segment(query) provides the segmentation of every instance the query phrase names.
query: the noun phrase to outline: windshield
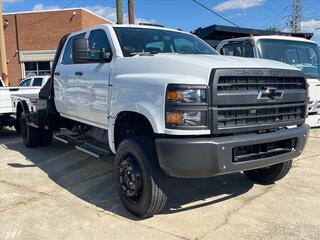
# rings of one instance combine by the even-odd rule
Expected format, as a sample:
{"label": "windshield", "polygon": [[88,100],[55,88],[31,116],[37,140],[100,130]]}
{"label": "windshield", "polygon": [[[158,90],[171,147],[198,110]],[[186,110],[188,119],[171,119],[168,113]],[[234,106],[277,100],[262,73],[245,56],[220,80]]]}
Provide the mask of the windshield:
{"label": "windshield", "polygon": [[172,31],[157,29],[140,28],[124,27],[113,27],[116,33],[122,49],[124,57],[128,57],[133,56],[139,53],[147,52],[148,53],[168,53],[191,54],[207,54],[214,55],[218,54],[215,50],[201,40],[194,36],[190,34],[183,33]]}
{"label": "windshield", "polygon": [[314,43],[305,42],[299,41],[283,40],[265,39],[259,39],[258,42],[258,46],[261,58],[265,58],[290,64],[302,69],[306,76],[315,77],[320,77],[320,54],[319,47]]}

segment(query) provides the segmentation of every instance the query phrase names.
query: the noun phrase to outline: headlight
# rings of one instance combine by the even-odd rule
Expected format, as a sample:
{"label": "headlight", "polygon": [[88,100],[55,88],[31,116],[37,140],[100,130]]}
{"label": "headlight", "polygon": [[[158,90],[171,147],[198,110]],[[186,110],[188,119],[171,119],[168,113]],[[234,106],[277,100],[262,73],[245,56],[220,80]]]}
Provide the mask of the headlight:
{"label": "headlight", "polygon": [[205,103],[207,100],[206,93],[206,89],[168,89],[167,93],[166,98],[167,101],[173,103]]}
{"label": "headlight", "polygon": [[168,85],[166,95],[166,110],[165,114],[166,126],[167,128],[180,129],[208,129],[208,103],[207,86],[199,85],[185,85],[171,84],[173,85]]}
{"label": "headlight", "polygon": [[204,111],[183,111],[179,110],[181,111],[172,111],[166,112],[166,119],[167,127],[171,128],[178,127],[206,127],[207,125],[207,113]]}

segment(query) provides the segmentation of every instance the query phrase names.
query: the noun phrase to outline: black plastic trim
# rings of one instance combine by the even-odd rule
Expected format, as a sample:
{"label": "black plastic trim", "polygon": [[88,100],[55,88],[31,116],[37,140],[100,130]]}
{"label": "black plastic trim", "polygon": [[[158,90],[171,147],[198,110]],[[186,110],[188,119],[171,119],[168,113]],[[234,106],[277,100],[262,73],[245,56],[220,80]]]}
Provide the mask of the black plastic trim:
{"label": "black plastic trim", "polygon": [[[204,178],[224,174],[265,167],[290,160],[299,156],[302,152],[305,146],[309,130],[309,126],[305,124],[301,126],[291,129],[286,129],[262,134],[254,133],[231,136],[199,138],[158,138],[155,140],[157,155],[161,169],[169,176],[183,178]],[[240,162],[233,162],[233,148],[241,146],[248,146],[258,144],[269,143],[287,139],[297,139],[296,146],[293,151],[275,156]]]}

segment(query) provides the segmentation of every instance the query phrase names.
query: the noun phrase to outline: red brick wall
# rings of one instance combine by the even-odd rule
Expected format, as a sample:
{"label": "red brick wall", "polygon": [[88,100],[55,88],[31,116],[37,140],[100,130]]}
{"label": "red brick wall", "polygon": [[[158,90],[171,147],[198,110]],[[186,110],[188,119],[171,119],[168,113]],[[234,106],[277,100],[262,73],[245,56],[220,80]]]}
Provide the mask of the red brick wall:
{"label": "red brick wall", "polygon": [[[102,19],[86,11],[79,9],[74,10],[55,11],[32,13],[28,13],[13,15],[14,14],[4,15],[4,19],[8,20],[9,24],[5,30],[5,39],[7,52],[9,79],[11,86],[17,85],[22,77],[21,68],[19,57],[16,53],[17,50],[23,51],[44,50],[55,50],[60,39],[68,33],[78,31],[85,28],[107,22]],[[17,43],[16,38],[15,15],[17,20],[18,37],[19,41],[19,49]],[[74,11],[76,14],[72,15]]]}

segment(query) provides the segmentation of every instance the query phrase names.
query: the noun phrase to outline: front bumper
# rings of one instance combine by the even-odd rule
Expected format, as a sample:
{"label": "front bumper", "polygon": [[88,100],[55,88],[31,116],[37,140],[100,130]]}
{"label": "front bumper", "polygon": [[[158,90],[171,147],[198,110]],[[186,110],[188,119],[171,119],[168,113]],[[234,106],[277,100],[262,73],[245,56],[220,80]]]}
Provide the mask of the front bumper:
{"label": "front bumper", "polygon": [[[305,124],[296,128],[281,130],[274,132],[260,134],[256,133],[232,136],[209,138],[200,138],[166,139],[160,138],[155,141],[158,158],[161,169],[169,176],[183,178],[203,178],[218,175],[265,167],[290,160],[299,156],[304,148],[307,140],[309,129],[308,125]],[[234,148],[242,146],[247,146],[259,144],[270,143],[288,139],[296,139],[295,147],[292,151],[274,156],[245,161],[239,162],[234,162],[233,159]]]}

